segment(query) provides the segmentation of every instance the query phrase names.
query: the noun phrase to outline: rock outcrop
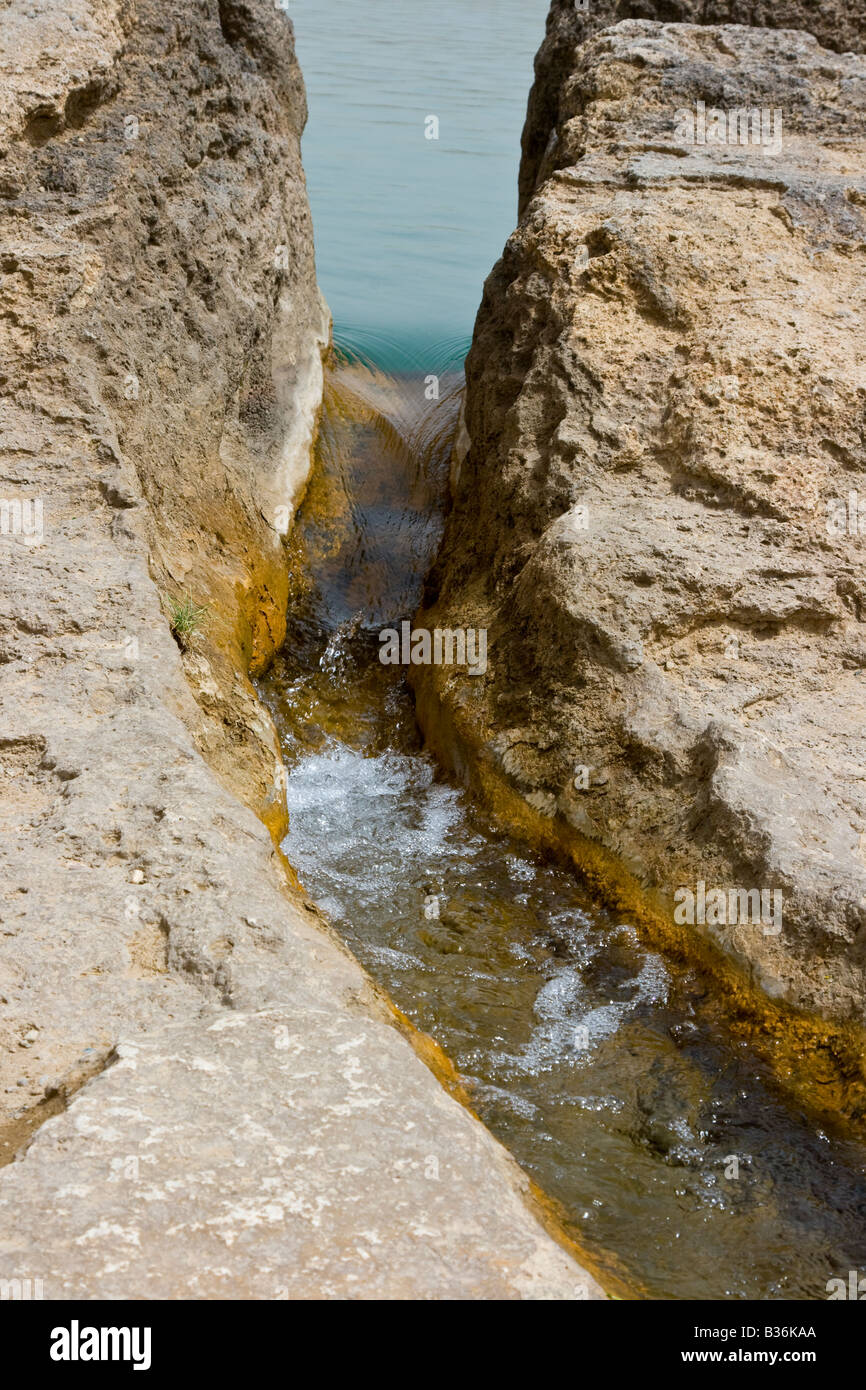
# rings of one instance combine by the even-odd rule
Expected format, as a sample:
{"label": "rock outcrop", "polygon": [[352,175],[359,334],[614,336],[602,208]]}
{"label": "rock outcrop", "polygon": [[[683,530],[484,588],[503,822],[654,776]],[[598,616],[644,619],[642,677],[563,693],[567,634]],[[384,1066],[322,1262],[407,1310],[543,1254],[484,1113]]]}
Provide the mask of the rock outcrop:
{"label": "rock outcrop", "polygon": [[560,120],[560,99],[566,96],[568,82],[575,69],[578,47],[596,32],[628,19],[707,25],[737,25],[803,31],[814,36],[824,48],[840,53],[866,51],[866,6],[844,0],[551,0],[546,36],[536,57],[535,81],[530,94],[523,136],[523,152],[519,182],[521,216],[534,191],[542,164]]}
{"label": "rock outcrop", "polygon": [[[866,699],[865,522],[857,524],[866,467],[866,59],[828,51],[803,32],[626,21],[585,40],[557,76],[555,128],[530,129],[525,149],[546,148],[525,183],[526,211],[486,285],[468,365],[465,415],[453,471],[453,510],[418,624],[488,628],[488,670],[482,678],[444,667],[417,668],[419,712],[431,743],[540,839],[565,846],[619,902],[645,906],[647,921],[671,946],[705,960],[763,1019],[766,1050],[784,1053],[786,1074],[817,1102],[863,1117],[862,1033],[866,998],[866,803],[860,753]],[[744,921],[739,890],[779,892],[782,920]],[[734,894],[734,910],[699,913],[700,883]],[[837,1084],[817,1087],[816,1043],[831,1053]],[[545,63],[566,7],[555,4]]]}
{"label": "rock outcrop", "polygon": [[[306,105],[287,18],[268,0],[0,0],[0,336],[0,521],[0,776],[3,799],[0,857],[0,1158],[18,1157],[0,1171],[0,1280],[42,1278],[46,1297],[602,1297],[597,1286],[535,1219],[517,1166],[422,1063],[399,1019],[297,889],[273,843],[285,825],[284,779],[274,730],[249,681],[282,639],[287,583],[283,540],[307,479],[330,323],[315,282],[310,221],[299,149]],[[170,632],[172,601],[207,610],[199,633]]]}

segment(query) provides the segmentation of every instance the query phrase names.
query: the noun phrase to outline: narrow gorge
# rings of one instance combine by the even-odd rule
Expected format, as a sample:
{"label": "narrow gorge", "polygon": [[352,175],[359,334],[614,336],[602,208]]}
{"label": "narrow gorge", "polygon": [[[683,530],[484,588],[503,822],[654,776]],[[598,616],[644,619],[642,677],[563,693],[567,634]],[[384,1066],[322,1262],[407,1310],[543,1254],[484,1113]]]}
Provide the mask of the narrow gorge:
{"label": "narrow gorge", "polygon": [[[420,1059],[447,1066],[396,1014],[300,890],[275,844],[286,825],[285,781],[273,727],[250,682],[283,639],[288,575],[282,542],[307,479],[329,324],[314,276],[312,232],[298,149],[306,105],[287,18],[264,0],[201,0],[177,11],[162,0],[87,0],[38,6],[15,0],[1,8],[3,252],[3,456],[9,500],[43,502],[43,536],[3,535],[3,930],[0,947],[3,1136],[11,1162],[0,1176],[0,1278],[43,1279],[47,1298],[584,1297],[597,1287],[531,1213],[521,1171]],[[185,653],[172,637],[170,600],[208,608],[208,623]]]}
{"label": "narrow gorge", "polygon": [[[400,226],[363,271],[361,217],[407,194],[349,172],[362,83],[311,0],[0,0],[0,451],[0,676],[3,882],[0,912],[0,1285],[38,1278],[56,1300],[825,1300],[831,1280],[866,1266],[866,856],[860,480],[866,465],[866,20],[861,6],[553,0],[509,174],[519,224],[469,307],[457,261],[480,236],[469,212],[445,205],[415,255],[431,316],[407,299],[404,329],[373,321],[388,293],[399,299]],[[454,58],[454,106],[466,121],[450,147],[411,67],[392,79],[428,156],[453,155],[460,198],[502,157],[497,67],[511,41],[504,19],[490,60]],[[382,660],[385,632],[484,633],[484,661]],[[320,189],[314,124],[327,105],[346,182]],[[334,307],[325,278],[339,262],[358,305]],[[452,326],[452,300],[477,318],[470,346]],[[542,40],[546,4],[524,26]]]}

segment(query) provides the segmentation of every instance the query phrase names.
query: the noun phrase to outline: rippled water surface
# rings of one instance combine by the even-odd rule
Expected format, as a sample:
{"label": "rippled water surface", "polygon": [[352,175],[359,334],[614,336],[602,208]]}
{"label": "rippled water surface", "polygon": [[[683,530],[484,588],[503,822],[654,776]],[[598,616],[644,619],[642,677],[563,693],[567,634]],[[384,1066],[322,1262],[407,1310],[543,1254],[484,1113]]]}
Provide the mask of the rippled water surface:
{"label": "rippled water surface", "polygon": [[[544,34],[548,0],[351,0],[287,0],[307,89],[310,116],[302,148],[315,226],[319,277],[342,341],[351,341],[386,367],[422,366],[430,345],[450,341],[468,343],[483,284],[516,220],[517,160],[534,55]],[[425,138],[427,116],[439,117],[439,140]]]}

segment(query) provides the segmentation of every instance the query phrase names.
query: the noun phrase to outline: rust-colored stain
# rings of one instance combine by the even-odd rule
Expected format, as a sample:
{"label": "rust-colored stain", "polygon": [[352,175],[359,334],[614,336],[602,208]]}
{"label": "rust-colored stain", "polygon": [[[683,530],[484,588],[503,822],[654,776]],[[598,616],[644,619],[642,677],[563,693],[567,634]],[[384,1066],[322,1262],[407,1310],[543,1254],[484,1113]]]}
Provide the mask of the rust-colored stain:
{"label": "rust-colored stain", "polygon": [[661,896],[644,887],[612,852],[573,829],[561,817],[547,818],[528,804],[490,762],[485,731],[465,708],[456,708],[454,714],[444,711],[434,692],[427,668],[413,668],[417,714],[427,745],[442,766],[452,769],[477,795],[498,825],[536,850],[568,863],[603,904],[627,914],[648,944],[664,953],[668,960],[699,969],[713,981],[715,999],[730,1037],[747,1043],[778,1085],[823,1123],[838,1124],[842,1121],[856,1133],[866,1132],[866,1033],[862,1028],[831,1022],[768,998],[714,943],[675,923]]}

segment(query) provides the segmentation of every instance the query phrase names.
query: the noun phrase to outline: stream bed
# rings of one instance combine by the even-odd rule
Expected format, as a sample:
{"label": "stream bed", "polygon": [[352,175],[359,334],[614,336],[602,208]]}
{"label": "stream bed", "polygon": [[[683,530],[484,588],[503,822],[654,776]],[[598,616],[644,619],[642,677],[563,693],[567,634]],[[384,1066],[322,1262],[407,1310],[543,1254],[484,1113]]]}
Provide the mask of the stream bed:
{"label": "stream bed", "polygon": [[[730,1039],[708,982],[646,948],[631,923],[594,902],[570,870],[542,860],[493,828],[469,796],[445,779],[423,749],[402,668],[379,663],[379,632],[413,616],[442,527],[448,429],[422,431],[425,447],[391,447],[411,435],[411,413],[423,418],[423,378],[376,378],[348,370],[349,389],[375,400],[391,422],[385,431],[333,411],[321,459],[292,537],[293,589],[287,643],[260,689],[278,724],[287,769],[290,830],[283,847],[303,883],[363,964],[418,1027],[435,1038],[456,1066],[477,1113],[542,1188],[562,1206],[569,1231],[603,1270],[612,1270],[639,1296],[676,1299],[826,1299],[828,1281],[866,1265],[866,1152],[860,1144],[825,1133],[776,1094],[743,1043]],[[438,409],[452,421],[455,381]]]}
{"label": "stream bed", "polygon": [[[542,861],[494,829],[468,797],[444,778],[424,751],[402,669],[380,664],[378,632],[412,617],[441,533],[448,452],[463,359],[484,280],[514,226],[520,132],[549,0],[356,0],[350,8],[324,0],[290,0],[311,112],[303,147],[316,235],[319,276],[342,347],[375,361],[377,371],[342,366],[331,377],[318,468],[291,538],[293,588],[286,645],[261,688],[280,730],[287,771],[290,831],[283,847],[306,887],[362,962],[415,1024],[438,1041],[461,1074],[476,1112],[558,1204],[575,1239],[638,1295],[675,1299],[826,1299],[827,1281],[866,1267],[866,1148],[822,1131],[777,1095],[742,1042],[729,1036],[719,1001],[706,981],[645,949],[630,922],[595,903],[570,871]],[[425,399],[431,376],[439,378],[440,403]]]}

